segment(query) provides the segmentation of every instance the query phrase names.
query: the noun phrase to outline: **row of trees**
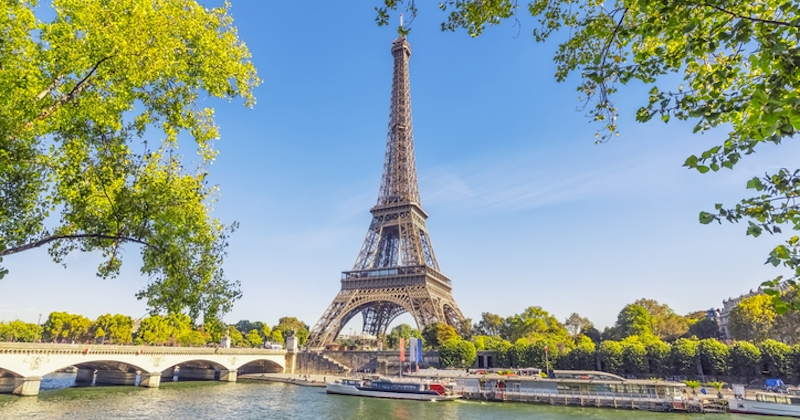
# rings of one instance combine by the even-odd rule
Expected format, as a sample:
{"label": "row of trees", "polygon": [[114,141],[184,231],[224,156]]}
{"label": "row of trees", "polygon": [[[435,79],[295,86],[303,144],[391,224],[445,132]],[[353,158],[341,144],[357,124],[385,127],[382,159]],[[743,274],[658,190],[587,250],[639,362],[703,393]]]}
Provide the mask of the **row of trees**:
{"label": "row of trees", "polygon": [[265,323],[260,321],[252,322],[248,320],[242,320],[233,325],[228,327],[228,333],[231,339],[232,345],[236,347],[260,347],[268,343],[283,343],[286,337],[294,336],[298,338],[298,345],[303,346],[308,338],[310,329],[308,325],[294,317],[283,317],[279,319],[278,324],[271,328]]}
{"label": "row of trees", "polygon": [[[770,339],[755,343],[740,340],[728,346],[716,339],[681,338],[671,343],[666,342],[654,336],[630,336],[621,341],[605,340],[598,345],[584,336],[575,343],[558,342],[553,346],[551,340],[544,339],[531,342],[523,339],[513,344],[501,339],[497,340],[485,339],[476,341],[477,350],[493,350],[495,354],[495,365],[502,366],[537,367],[545,369],[547,359],[550,369],[600,370],[621,375],[637,375],[641,377],[658,376],[697,376],[701,375],[722,376],[732,376],[740,378],[756,378],[765,373],[772,377],[782,377],[786,379],[800,378],[800,345],[792,346]],[[546,358],[545,346],[548,350]]]}
{"label": "row of trees", "polygon": [[[396,348],[400,338],[421,337],[426,348],[439,350],[441,364],[447,368],[473,365],[478,350],[494,351],[494,364],[499,367],[529,367],[588,370],[598,369],[622,375],[692,376],[701,375],[730,376],[753,378],[765,373],[787,379],[800,377],[800,344],[796,343],[797,335],[786,333],[797,314],[789,313],[780,315],[776,313],[768,296],[759,295],[744,300],[730,313],[733,332],[743,338],[732,343],[724,343],[717,339],[719,332],[715,321],[706,317],[704,310],[683,316],[676,314],[669,306],[650,299],[640,299],[621,310],[614,325],[599,332],[589,320],[574,313],[562,323],[540,307],[529,307],[521,313],[506,317],[485,312],[469,331],[444,324],[431,324],[421,332],[406,325],[397,326],[387,335],[387,348]],[[771,324],[759,324],[755,321],[767,319]]]}
{"label": "row of trees", "polygon": [[195,325],[189,316],[181,313],[164,316],[158,315],[147,316],[136,322],[129,316],[118,314],[104,314],[93,321],[85,316],[63,312],[52,312],[42,326],[17,320],[9,322],[0,322],[0,341],[35,342],[90,342],[118,344],[189,346],[202,346],[211,343],[219,343],[224,334],[228,334],[234,347],[260,347],[268,342],[281,344],[287,336],[293,335],[298,337],[301,346],[306,342],[309,332],[308,325],[294,317],[281,317],[277,325],[271,328],[262,322],[240,321],[236,324],[210,330],[204,325]]}

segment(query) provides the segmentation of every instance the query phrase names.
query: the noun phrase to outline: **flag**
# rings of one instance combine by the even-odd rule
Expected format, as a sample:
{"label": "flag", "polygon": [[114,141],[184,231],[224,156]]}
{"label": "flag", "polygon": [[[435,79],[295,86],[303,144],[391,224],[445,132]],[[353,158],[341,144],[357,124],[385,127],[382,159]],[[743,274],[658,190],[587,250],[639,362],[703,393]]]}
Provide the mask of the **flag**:
{"label": "flag", "polygon": [[417,348],[417,362],[421,363],[423,360],[423,353],[422,338],[418,338],[417,341],[418,341]]}
{"label": "flag", "polygon": [[405,340],[404,338],[400,338],[399,340],[400,354],[400,360],[401,362],[405,361]]}
{"label": "flag", "polygon": [[410,338],[409,341],[409,361],[415,361],[416,359],[417,349],[416,351],[417,344],[417,340]]}

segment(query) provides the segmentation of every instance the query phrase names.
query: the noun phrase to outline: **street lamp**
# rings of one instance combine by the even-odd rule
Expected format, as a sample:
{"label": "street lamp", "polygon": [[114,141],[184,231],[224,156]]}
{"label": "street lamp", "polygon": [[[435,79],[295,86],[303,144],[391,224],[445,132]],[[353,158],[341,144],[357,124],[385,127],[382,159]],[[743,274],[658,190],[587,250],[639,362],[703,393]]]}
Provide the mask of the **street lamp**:
{"label": "street lamp", "polygon": [[546,361],[545,372],[545,373],[548,378],[550,377],[549,368],[549,361],[548,348],[547,344],[544,348]]}

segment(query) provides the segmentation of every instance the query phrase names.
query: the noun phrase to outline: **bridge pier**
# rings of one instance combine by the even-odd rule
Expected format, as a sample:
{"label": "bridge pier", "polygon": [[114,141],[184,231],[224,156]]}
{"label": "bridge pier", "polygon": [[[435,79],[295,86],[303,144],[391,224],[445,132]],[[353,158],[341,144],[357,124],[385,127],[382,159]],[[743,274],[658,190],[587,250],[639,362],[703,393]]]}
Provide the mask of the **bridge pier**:
{"label": "bridge pier", "polygon": [[238,372],[235,370],[229,370],[221,369],[219,375],[219,381],[228,382],[236,382],[237,380]]}
{"label": "bridge pier", "polygon": [[12,393],[16,395],[25,396],[34,396],[38,395],[40,389],[41,381],[42,380],[41,376],[31,376],[23,378],[15,378],[15,384]]}
{"label": "bridge pier", "polygon": [[283,373],[290,374],[296,373],[297,357],[297,353],[293,352],[287,352],[285,356],[285,362],[284,369]]}
{"label": "bridge pier", "polygon": [[[153,388],[159,388],[162,377],[162,372],[141,372],[140,377],[139,386]],[[170,381],[172,378],[170,375]]]}
{"label": "bridge pier", "polygon": [[76,385],[90,386],[94,382],[95,370],[93,369],[78,368],[75,381],[76,381]]}
{"label": "bridge pier", "polygon": [[107,370],[98,370],[96,374],[95,385],[123,385],[136,386],[136,379],[138,375],[134,372],[117,371]]}

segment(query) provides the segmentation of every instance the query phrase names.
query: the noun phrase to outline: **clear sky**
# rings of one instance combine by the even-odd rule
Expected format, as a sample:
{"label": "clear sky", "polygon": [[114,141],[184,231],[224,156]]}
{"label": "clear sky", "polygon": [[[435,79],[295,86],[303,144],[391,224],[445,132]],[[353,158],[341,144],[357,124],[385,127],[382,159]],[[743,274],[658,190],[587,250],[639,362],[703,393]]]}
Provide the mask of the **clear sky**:
{"label": "clear sky", "polygon": [[[721,306],[723,299],[744,293],[783,271],[762,265],[778,237],[746,238],[744,225],[699,225],[698,214],[720,202],[732,205],[746,194],[746,179],[797,162],[798,145],[765,146],[731,170],[703,175],[680,167],[686,158],[721,142],[726,130],[693,136],[691,124],[635,123],[632,117],[650,88],[640,85],[625,86],[618,98],[621,136],[604,145],[593,144],[595,126],[578,110],[577,77],[559,85],[553,78],[556,43],[536,44],[530,34],[535,24],[529,19],[488,29],[481,37],[439,32],[442,13],[426,8],[411,24],[411,86],[417,168],[423,207],[430,215],[427,224],[441,269],[453,280],[453,294],[464,315],[476,319],[485,311],[507,316],[538,305],[563,320],[575,311],[601,326],[612,325],[622,306],[644,296],[668,304],[680,314]],[[340,289],[340,272],[352,268],[371,219],[369,209],[377,198],[386,138],[392,65],[390,46],[397,28],[376,26],[374,8],[380,1],[338,2],[274,2],[233,0],[232,15],[264,82],[256,91],[258,102],[253,111],[234,103],[213,102],[221,128],[220,155],[209,178],[221,187],[221,196],[213,214],[228,223],[238,220],[241,229],[232,236],[225,272],[241,282],[244,295],[224,321],[261,320],[273,326],[281,316],[295,316],[313,326]],[[138,274],[138,249],[129,247],[121,277],[107,281],[94,276],[99,257],[76,253],[67,258],[68,269],[51,262],[44,248],[4,259],[10,275],[0,282],[0,320],[20,319],[32,322],[56,309],[94,317],[109,312],[145,316],[145,304],[133,296],[147,281]],[[412,323],[406,314],[397,321]]]}

